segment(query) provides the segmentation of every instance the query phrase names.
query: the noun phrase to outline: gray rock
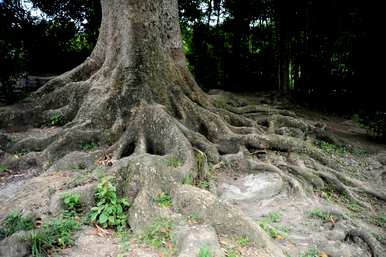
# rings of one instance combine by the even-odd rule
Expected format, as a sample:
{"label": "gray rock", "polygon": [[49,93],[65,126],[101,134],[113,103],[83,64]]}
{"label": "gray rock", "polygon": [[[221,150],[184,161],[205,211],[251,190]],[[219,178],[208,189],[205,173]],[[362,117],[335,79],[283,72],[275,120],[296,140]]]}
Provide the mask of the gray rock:
{"label": "gray rock", "polygon": [[25,257],[30,256],[30,244],[27,240],[22,240],[30,234],[27,232],[22,231],[14,234],[11,236],[1,241],[0,242],[0,257]]}
{"label": "gray rock", "polygon": [[280,176],[276,174],[272,173],[261,173],[259,174],[249,175],[245,177],[241,178],[236,181],[231,181],[228,183],[224,183],[219,186],[220,196],[223,199],[234,201],[252,201],[264,199],[272,197],[280,192],[283,186],[283,182]]}
{"label": "gray rock", "polygon": [[199,256],[200,250],[206,248],[211,252],[213,256],[220,257],[224,256],[217,239],[216,233],[213,227],[206,225],[200,225],[190,226],[184,225],[186,226],[178,226],[175,231],[174,235],[176,243],[178,255],[180,257],[188,257]]}

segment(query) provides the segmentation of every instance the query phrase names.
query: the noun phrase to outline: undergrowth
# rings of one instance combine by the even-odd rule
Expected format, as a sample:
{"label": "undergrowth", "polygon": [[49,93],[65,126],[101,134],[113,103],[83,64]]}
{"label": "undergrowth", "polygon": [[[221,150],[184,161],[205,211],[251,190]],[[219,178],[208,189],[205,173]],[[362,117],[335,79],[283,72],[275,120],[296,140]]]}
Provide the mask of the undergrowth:
{"label": "undergrowth", "polygon": [[171,235],[174,226],[173,222],[169,219],[165,218],[156,218],[150,226],[146,228],[144,232],[139,238],[140,241],[154,248],[159,249],[165,252],[170,254],[173,250],[172,236]]}
{"label": "undergrowth", "polygon": [[26,231],[31,230],[35,228],[35,222],[33,217],[28,216],[24,216],[19,212],[13,212],[8,215],[0,225],[0,240],[10,236],[15,233],[19,231]]}
{"label": "undergrowth", "polygon": [[95,196],[97,205],[91,209],[90,218],[91,222],[95,222],[105,228],[115,228],[119,231],[124,230],[127,226],[127,217],[126,212],[130,205],[126,198],[118,198],[116,186],[112,183],[114,178],[115,177],[109,176],[101,179],[101,181],[98,185],[97,191]]}

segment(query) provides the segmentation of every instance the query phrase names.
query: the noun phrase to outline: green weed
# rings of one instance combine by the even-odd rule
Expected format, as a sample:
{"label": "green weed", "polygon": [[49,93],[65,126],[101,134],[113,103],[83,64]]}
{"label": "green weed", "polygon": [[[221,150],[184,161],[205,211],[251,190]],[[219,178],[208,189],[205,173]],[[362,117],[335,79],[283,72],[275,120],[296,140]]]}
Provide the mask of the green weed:
{"label": "green weed", "polygon": [[259,226],[271,237],[274,238],[285,237],[288,235],[289,229],[285,228],[282,228],[272,225],[272,223],[276,223],[280,222],[281,218],[280,214],[276,212],[272,212],[267,216],[263,218],[258,221]]}
{"label": "green weed", "polygon": [[15,212],[13,212],[8,215],[0,225],[0,240],[10,236],[16,232],[21,231],[26,231],[34,229],[35,225],[34,220],[33,218],[28,216],[24,217],[21,213]]}
{"label": "green weed", "polygon": [[172,221],[168,219],[164,218],[157,218],[145,231],[140,237],[140,240],[146,244],[151,246],[157,249],[170,250],[171,240],[172,242],[171,233],[174,227],[174,225]]}
{"label": "green weed", "polygon": [[65,118],[62,114],[58,113],[55,113],[50,116],[48,121],[49,125],[54,126],[62,126],[66,124],[66,122]]}
{"label": "green weed", "polygon": [[240,251],[235,250],[237,249],[230,248],[228,249],[227,249],[225,254],[226,256],[227,257],[239,257],[241,256],[239,252]]}
{"label": "green weed", "polygon": [[244,236],[240,237],[237,241],[237,244],[242,247],[245,247],[251,244],[251,240],[246,236]]}
{"label": "green weed", "polygon": [[214,257],[213,253],[209,247],[207,246],[203,246],[202,248],[201,246],[199,253],[199,257]]}
{"label": "green weed", "polygon": [[159,194],[157,198],[154,199],[154,201],[160,205],[162,207],[168,208],[172,207],[172,198],[170,194],[163,192]]}
{"label": "green weed", "polygon": [[32,233],[32,235],[26,240],[29,240],[31,244],[31,250],[32,256],[37,257],[44,257],[48,256],[48,250],[57,247],[61,248],[65,248],[71,246],[74,242],[73,235],[76,230],[80,229],[80,224],[73,219],[56,219],[45,225],[42,228]]}
{"label": "green weed", "polygon": [[181,166],[182,165],[182,161],[180,160],[175,156],[173,156],[169,157],[166,161],[166,164],[168,167],[177,168]]}
{"label": "green weed", "polygon": [[302,257],[319,257],[319,250],[315,247],[314,247],[310,249],[305,253],[303,253],[299,256]]}
{"label": "green weed", "polygon": [[308,212],[307,215],[312,218],[317,218],[325,222],[328,221],[329,221],[334,218],[333,215],[330,214],[321,210],[322,209],[315,208]]}
{"label": "green weed", "polygon": [[71,216],[75,216],[81,212],[80,194],[78,193],[65,193],[63,196],[63,201],[65,209],[65,214]]}
{"label": "green weed", "polygon": [[327,142],[322,140],[317,140],[315,143],[322,151],[328,154],[333,154],[341,156],[345,156],[349,153],[349,149],[347,147],[343,146],[338,146]]}
{"label": "green weed", "polygon": [[0,173],[4,172],[8,170],[8,166],[4,165],[5,164],[0,164]]}
{"label": "green weed", "polygon": [[82,142],[80,145],[81,150],[86,151],[91,151],[96,149],[98,145],[94,142],[90,141],[91,142]]}
{"label": "green weed", "polygon": [[123,230],[127,225],[127,217],[126,212],[130,205],[127,199],[123,198],[118,198],[116,191],[116,186],[112,183],[113,177],[109,176],[110,177],[104,177],[98,185],[96,195],[96,200],[97,206],[92,208],[90,215],[90,220],[96,222],[100,225],[105,228],[110,227],[115,228],[119,231]]}

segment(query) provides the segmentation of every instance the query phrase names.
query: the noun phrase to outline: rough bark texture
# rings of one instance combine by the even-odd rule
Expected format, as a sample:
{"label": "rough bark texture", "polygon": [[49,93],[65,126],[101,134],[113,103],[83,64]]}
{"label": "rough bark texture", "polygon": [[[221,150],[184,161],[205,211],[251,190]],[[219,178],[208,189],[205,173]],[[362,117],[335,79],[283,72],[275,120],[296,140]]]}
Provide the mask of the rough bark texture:
{"label": "rough bark texture", "polygon": [[[2,151],[17,152],[23,149],[34,152],[26,156],[45,168],[60,167],[60,162],[79,149],[82,142],[97,142],[105,158],[112,159],[113,166],[108,171],[120,178],[120,191],[131,199],[134,203],[129,212],[129,224],[134,230],[141,231],[156,218],[165,214],[152,201],[160,192],[169,192],[173,199],[174,215],[188,216],[193,212],[197,212],[207,225],[213,227],[218,234],[249,237],[261,250],[261,256],[281,257],[285,255],[270,240],[255,222],[242,213],[239,209],[217,198],[214,194],[190,185],[182,185],[187,176],[197,179],[206,177],[208,166],[201,163],[235,163],[243,169],[268,171],[280,174],[298,193],[305,193],[301,183],[312,183],[318,188],[328,183],[357,201],[357,194],[348,186],[358,182],[349,180],[338,173],[340,166],[304,139],[303,134],[310,133],[313,137],[338,140],[321,128],[293,119],[294,114],[284,110],[271,110],[251,105],[244,106],[236,99],[228,98],[224,104],[214,96],[209,97],[199,88],[188,70],[182,48],[176,0],[102,0],[103,15],[99,38],[94,51],[84,63],[72,70],[50,81],[27,100],[15,106],[0,108],[0,120]],[[315,169],[307,168],[302,164],[292,160],[275,164],[249,158],[268,149],[309,155],[315,162]],[[62,115],[67,123],[62,127],[51,130],[42,137],[36,136],[11,140],[11,132],[43,127],[54,113]],[[384,193],[373,191],[359,184],[359,190],[385,200]],[[297,136],[281,136],[278,129],[284,126],[291,128]],[[382,256],[377,248],[367,238],[374,256]],[[169,163],[174,160],[178,160],[177,165]],[[267,119],[267,112],[274,115]]]}

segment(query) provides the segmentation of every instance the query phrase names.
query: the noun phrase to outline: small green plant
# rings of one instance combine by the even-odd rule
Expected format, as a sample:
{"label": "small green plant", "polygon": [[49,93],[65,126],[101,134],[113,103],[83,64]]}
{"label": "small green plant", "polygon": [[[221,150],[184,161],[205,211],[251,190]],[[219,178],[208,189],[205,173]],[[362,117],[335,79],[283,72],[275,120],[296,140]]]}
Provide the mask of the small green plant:
{"label": "small green plant", "polygon": [[329,214],[330,213],[325,212],[318,208],[315,208],[308,212],[307,215],[312,218],[316,218],[321,220],[325,222],[328,221],[329,221],[334,218],[333,215]]}
{"label": "small green plant", "polygon": [[8,167],[6,165],[2,164],[0,164],[0,173],[4,172],[8,170]]}
{"label": "small green plant", "polygon": [[240,237],[237,241],[237,244],[242,247],[245,247],[251,244],[251,240],[246,236],[244,236]]}
{"label": "small green plant", "polygon": [[58,113],[56,113],[52,114],[49,118],[49,125],[54,126],[62,126],[66,124],[65,118],[62,114]]}
{"label": "small green plant", "polygon": [[0,225],[0,240],[10,236],[16,232],[21,231],[27,231],[35,228],[34,218],[28,216],[24,217],[21,213],[15,212],[13,212],[8,215]]}
{"label": "small green plant", "polygon": [[188,185],[193,185],[194,183],[194,178],[191,174],[187,176],[186,176],[183,181],[183,184]]}
{"label": "small green plant", "polygon": [[161,206],[161,207],[170,208],[172,205],[172,198],[170,194],[169,193],[161,192],[158,196],[158,197],[153,200]]}
{"label": "small green plant", "polygon": [[27,239],[31,242],[31,250],[32,256],[37,257],[44,257],[48,256],[48,250],[57,247],[61,248],[65,248],[73,245],[74,241],[73,236],[74,232],[80,228],[80,224],[73,219],[56,219],[45,225],[42,228],[35,232]]}
{"label": "small green plant", "polygon": [[213,253],[209,247],[207,246],[203,246],[202,248],[201,246],[199,253],[199,257],[214,257]]}
{"label": "small green plant", "polygon": [[176,168],[180,167],[182,165],[182,161],[175,156],[170,156],[166,161],[167,166],[171,167]]}
{"label": "small green plant", "polygon": [[289,231],[287,228],[280,228],[276,226],[273,226],[272,223],[276,223],[280,222],[281,218],[280,214],[276,212],[273,212],[258,221],[259,226],[271,237],[273,238],[277,238],[281,237],[282,238],[286,237]]}
{"label": "small green plant", "polygon": [[174,225],[172,221],[166,218],[156,218],[153,223],[148,227],[140,238],[141,241],[157,249],[170,250],[171,243],[172,241],[171,237],[171,233],[174,227]]}
{"label": "small green plant", "polygon": [[91,141],[92,142],[82,142],[80,145],[81,150],[86,151],[91,151],[96,149],[98,145],[96,143]]}
{"label": "small green plant", "polygon": [[73,216],[75,216],[81,212],[80,194],[78,193],[65,193],[63,196],[63,201],[66,215]]}
{"label": "small green plant", "polygon": [[127,199],[123,198],[118,198],[116,191],[116,186],[111,182],[115,177],[107,176],[109,177],[104,177],[98,185],[96,195],[96,200],[97,206],[91,209],[90,218],[92,222],[96,222],[100,225],[105,228],[110,227],[115,228],[119,231],[123,230],[127,225],[127,217],[126,213],[125,213],[130,206]]}
{"label": "small green plant", "polygon": [[232,248],[228,248],[226,251],[226,257],[239,257],[241,256],[239,252],[240,251],[235,250],[237,249]]}
{"label": "small green plant", "polygon": [[314,247],[310,249],[305,253],[301,254],[300,257],[319,257],[319,250],[315,247]]}
{"label": "small green plant", "polygon": [[382,214],[384,215],[380,215],[375,218],[375,220],[374,224],[378,225],[376,226],[385,227],[386,229],[386,214]]}
{"label": "small green plant", "polygon": [[191,213],[187,218],[187,221],[190,223],[201,223],[203,221],[199,214],[196,212]]}
{"label": "small green plant", "polygon": [[343,146],[338,146],[327,142],[322,140],[317,140],[315,143],[322,151],[328,154],[335,154],[341,156],[345,156],[349,153],[349,149],[347,147]]}

